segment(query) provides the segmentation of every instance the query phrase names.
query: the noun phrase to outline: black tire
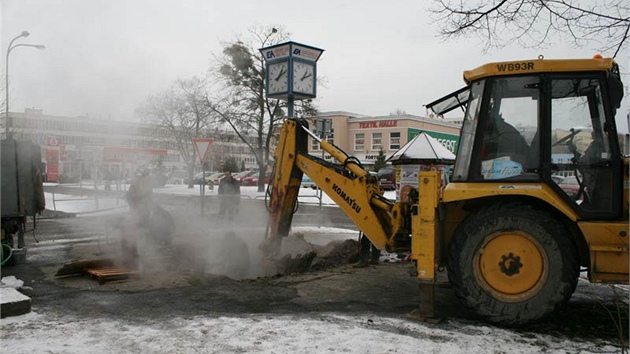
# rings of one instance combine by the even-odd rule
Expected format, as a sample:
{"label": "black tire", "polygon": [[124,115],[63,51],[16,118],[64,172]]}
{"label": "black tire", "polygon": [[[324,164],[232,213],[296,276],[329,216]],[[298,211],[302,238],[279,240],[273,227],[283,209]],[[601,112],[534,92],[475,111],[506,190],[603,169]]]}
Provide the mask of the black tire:
{"label": "black tire", "polygon": [[577,250],[563,225],[547,213],[522,203],[496,204],[482,209],[468,217],[458,228],[455,233],[449,249],[448,270],[449,279],[461,301],[475,313],[490,322],[505,325],[521,325],[542,319],[567,303],[576,287],[579,274]]}

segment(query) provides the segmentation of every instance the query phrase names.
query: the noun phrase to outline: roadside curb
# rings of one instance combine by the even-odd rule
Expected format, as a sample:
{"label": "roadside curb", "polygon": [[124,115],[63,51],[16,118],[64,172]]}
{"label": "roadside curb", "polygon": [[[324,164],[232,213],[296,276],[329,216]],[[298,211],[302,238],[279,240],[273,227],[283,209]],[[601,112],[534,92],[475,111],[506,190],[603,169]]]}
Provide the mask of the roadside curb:
{"label": "roadside curb", "polygon": [[6,287],[2,286],[0,289],[0,318],[22,315],[31,312],[31,299],[25,295],[21,293],[15,289],[10,287]]}

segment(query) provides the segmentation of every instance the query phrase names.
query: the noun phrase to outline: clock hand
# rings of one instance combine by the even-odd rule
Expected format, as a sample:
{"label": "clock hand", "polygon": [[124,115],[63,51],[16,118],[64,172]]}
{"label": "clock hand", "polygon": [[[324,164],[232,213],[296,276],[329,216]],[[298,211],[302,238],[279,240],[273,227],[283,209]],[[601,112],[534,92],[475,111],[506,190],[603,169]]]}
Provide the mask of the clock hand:
{"label": "clock hand", "polygon": [[313,75],[308,72],[305,72],[305,73],[300,80],[301,81],[305,80],[305,79],[310,77]]}
{"label": "clock hand", "polygon": [[278,75],[274,80],[277,81],[279,81],[280,77],[286,72],[283,68],[280,73]]}

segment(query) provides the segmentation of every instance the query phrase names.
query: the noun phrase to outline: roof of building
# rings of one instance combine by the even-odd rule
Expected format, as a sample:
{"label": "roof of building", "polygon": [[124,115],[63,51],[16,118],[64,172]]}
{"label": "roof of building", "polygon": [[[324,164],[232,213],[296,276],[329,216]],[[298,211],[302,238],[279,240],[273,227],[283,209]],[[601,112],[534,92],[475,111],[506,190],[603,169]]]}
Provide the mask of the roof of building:
{"label": "roof of building", "polygon": [[366,115],[361,114],[345,111],[329,111],[325,112],[319,112],[317,116],[318,117],[340,116],[347,116],[351,118],[358,117],[369,117]]}
{"label": "roof of building", "polygon": [[436,124],[440,125],[460,127],[461,124],[454,123],[441,118],[429,118],[415,115],[407,114],[403,114],[401,115],[373,116],[350,117],[348,120],[349,123],[358,122],[369,121],[392,120],[410,120],[420,122]]}

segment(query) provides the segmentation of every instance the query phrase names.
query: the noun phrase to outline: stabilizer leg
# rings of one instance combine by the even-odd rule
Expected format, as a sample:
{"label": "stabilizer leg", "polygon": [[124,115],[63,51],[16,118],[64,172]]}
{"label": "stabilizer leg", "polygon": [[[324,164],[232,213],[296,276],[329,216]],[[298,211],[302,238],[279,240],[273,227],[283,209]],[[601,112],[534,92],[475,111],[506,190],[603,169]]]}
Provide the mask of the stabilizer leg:
{"label": "stabilizer leg", "polygon": [[430,283],[419,283],[420,300],[420,304],[419,308],[414,310],[408,314],[408,317],[415,320],[432,323],[438,323],[443,319],[435,316],[435,298],[436,284],[432,282]]}

